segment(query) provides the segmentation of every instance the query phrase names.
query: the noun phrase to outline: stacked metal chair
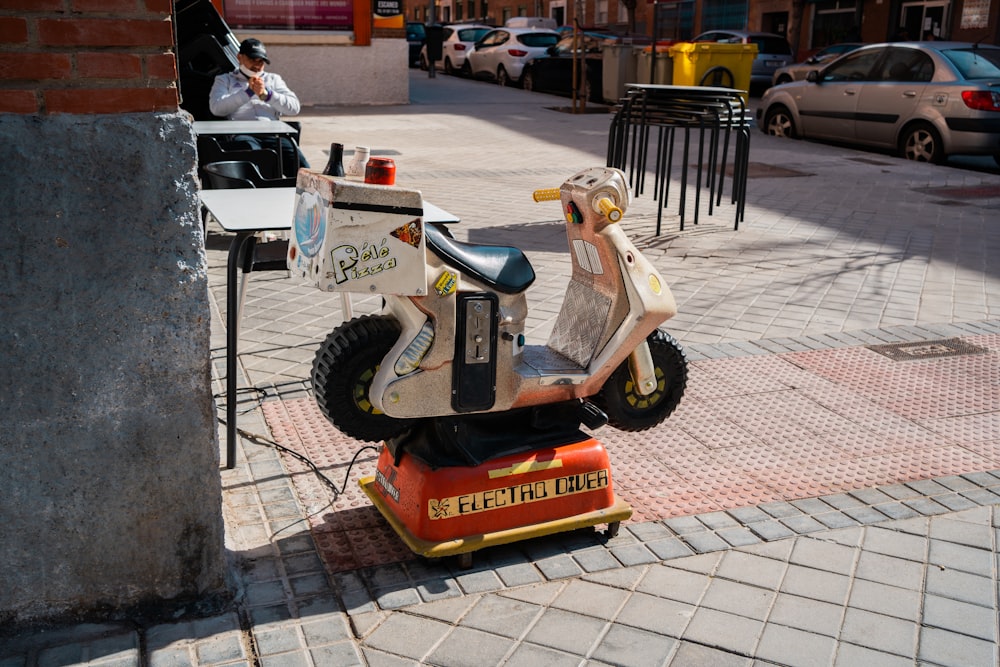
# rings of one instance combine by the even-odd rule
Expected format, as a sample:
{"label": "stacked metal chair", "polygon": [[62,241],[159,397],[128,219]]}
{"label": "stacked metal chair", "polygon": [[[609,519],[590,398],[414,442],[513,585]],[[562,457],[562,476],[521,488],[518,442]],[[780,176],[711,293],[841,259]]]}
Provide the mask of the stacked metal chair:
{"label": "stacked metal chair", "polygon": [[[680,86],[649,84],[627,84],[625,96],[619,100],[609,133],[607,165],[619,168],[626,172],[635,195],[643,194],[650,165],[654,174],[653,197],[660,202],[657,214],[656,235],[661,234],[663,211],[668,201],[672,177],[676,174],[680,189],[679,203],[680,230],[684,229],[688,205],[689,171],[695,170],[693,222],[698,223],[703,190],[707,191],[708,216],[721,204],[732,147],[733,176],[729,184],[731,204],[735,206],[735,230],[744,218],[749,148],[750,116],[744,96],[746,92],[728,88],[700,86]],[[677,148],[681,151],[679,159],[674,160]]]}

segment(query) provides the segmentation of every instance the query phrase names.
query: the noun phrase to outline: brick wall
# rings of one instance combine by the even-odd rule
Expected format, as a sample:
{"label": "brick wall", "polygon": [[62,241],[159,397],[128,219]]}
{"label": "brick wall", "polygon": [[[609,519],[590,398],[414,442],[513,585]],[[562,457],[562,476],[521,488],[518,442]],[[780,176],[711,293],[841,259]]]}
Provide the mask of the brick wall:
{"label": "brick wall", "polygon": [[37,114],[104,114],[138,112],[176,111],[178,107],[176,63],[172,51],[174,41],[171,19],[172,0],[0,0],[0,113]]}

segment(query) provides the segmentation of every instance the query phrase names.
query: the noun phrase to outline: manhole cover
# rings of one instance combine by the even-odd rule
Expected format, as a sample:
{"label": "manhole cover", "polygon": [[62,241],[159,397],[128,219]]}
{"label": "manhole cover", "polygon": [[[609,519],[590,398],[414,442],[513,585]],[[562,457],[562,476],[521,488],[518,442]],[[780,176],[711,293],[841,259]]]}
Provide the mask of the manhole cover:
{"label": "manhole cover", "polygon": [[949,186],[915,189],[915,191],[936,196],[962,198],[970,199],[1000,197],[1000,185],[982,185],[980,186]]}
{"label": "manhole cover", "polygon": [[896,361],[935,358],[964,355],[989,353],[989,349],[965,342],[957,338],[943,340],[900,343],[866,346],[871,350]]}

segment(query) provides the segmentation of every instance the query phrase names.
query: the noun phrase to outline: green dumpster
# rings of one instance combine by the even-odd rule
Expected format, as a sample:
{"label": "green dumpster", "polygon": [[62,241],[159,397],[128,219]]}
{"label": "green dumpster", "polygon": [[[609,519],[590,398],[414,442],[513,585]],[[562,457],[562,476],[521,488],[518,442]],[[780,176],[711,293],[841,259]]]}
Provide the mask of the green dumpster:
{"label": "green dumpster", "polygon": [[703,42],[691,43],[685,42],[675,44],[670,47],[670,55],[673,61],[673,84],[691,86],[714,86],[730,88],[743,91],[749,91],[752,65],[757,53],[757,46],[753,44],[738,44]]}

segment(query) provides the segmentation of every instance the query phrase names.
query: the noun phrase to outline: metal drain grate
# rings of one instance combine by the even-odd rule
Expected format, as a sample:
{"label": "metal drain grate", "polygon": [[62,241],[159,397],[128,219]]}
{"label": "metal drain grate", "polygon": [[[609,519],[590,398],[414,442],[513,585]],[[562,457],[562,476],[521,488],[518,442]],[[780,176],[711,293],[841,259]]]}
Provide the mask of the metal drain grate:
{"label": "metal drain grate", "polygon": [[989,349],[969,343],[957,338],[950,339],[865,346],[869,349],[897,361],[934,358],[988,353]]}

